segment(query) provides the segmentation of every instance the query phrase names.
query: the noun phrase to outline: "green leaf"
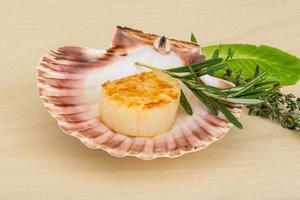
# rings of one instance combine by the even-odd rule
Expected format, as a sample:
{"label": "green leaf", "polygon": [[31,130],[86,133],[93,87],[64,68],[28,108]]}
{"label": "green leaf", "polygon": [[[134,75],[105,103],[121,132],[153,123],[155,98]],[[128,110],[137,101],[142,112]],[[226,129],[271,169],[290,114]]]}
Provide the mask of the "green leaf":
{"label": "green leaf", "polygon": [[191,87],[192,86],[187,83],[188,82],[182,81],[193,93],[197,98],[205,104],[205,105],[210,111],[211,112],[216,115],[217,114],[217,110],[216,109],[211,102],[211,99],[200,90],[196,90]]}
{"label": "green leaf", "polygon": [[[199,70],[203,68],[209,67],[222,62],[224,60],[221,58],[217,58],[215,59],[209,59],[201,61],[191,64],[190,65],[193,69],[194,71]],[[182,66],[173,68],[166,69],[166,71],[171,72],[179,73],[180,72],[188,72],[190,71],[188,67],[186,65]]]}
{"label": "green leaf", "polygon": [[238,128],[242,129],[243,127],[243,126],[233,114],[218,100],[215,100],[216,105],[219,109],[229,121],[230,122],[236,126]]}
{"label": "green leaf", "polygon": [[[235,79],[232,81],[235,85],[239,86],[241,81],[241,77],[242,69],[239,69],[236,73]],[[217,76],[216,74],[215,76]]]}
{"label": "green leaf", "polygon": [[265,100],[256,99],[240,98],[227,98],[223,99],[227,102],[228,102],[236,104],[243,104],[247,105],[256,104],[263,103],[264,101]]}
{"label": "green leaf", "polygon": [[231,59],[233,56],[233,52],[230,46],[227,51],[227,56],[225,60]]}
{"label": "green leaf", "polygon": [[190,37],[191,42],[197,43],[197,40],[194,34],[192,32],[191,34],[191,39]]}
{"label": "green leaf", "polygon": [[180,102],[185,111],[190,115],[193,115],[193,112],[191,106],[188,101],[185,95],[181,89],[181,91]]}
{"label": "green leaf", "polygon": [[[216,50],[218,49],[219,57],[226,59],[228,56],[228,51],[230,54],[229,59],[225,61],[228,65],[230,69],[236,72],[241,69],[243,70],[243,74],[247,75],[252,76],[257,66],[259,66],[260,70],[268,72],[267,80],[274,80],[278,81],[283,85],[291,85],[296,83],[300,77],[300,59],[290,54],[269,46],[263,45],[258,46],[246,44],[227,44],[223,45],[214,45],[205,47],[201,50],[206,57],[211,58]],[[213,74],[219,77],[225,73],[220,72]]]}
{"label": "green leaf", "polygon": [[190,64],[188,67],[190,71],[194,78],[196,84],[200,83],[199,82],[199,80],[197,76],[197,75],[191,66]]}
{"label": "green leaf", "polygon": [[277,85],[280,83],[277,81],[266,81],[264,82],[255,84],[254,87],[254,88],[258,88],[263,87],[269,85],[274,85],[272,86]]}
{"label": "green leaf", "polygon": [[219,49],[217,49],[213,52],[212,57],[212,59],[215,59],[219,57]]}
{"label": "green leaf", "polygon": [[254,77],[258,76],[260,73],[260,69],[258,64],[255,69]]}
{"label": "green leaf", "polygon": [[248,90],[256,83],[257,83],[257,81],[265,76],[266,72],[264,72],[262,73],[246,84],[243,89],[240,90],[232,95],[232,97],[238,96],[239,95]]}
{"label": "green leaf", "polygon": [[225,63],[220,63],[209,67],[204,70],[203,70],[202,74],[204,75],[205,74],[209,74],[217,71],[226,67],[227,67],[227,64]]}

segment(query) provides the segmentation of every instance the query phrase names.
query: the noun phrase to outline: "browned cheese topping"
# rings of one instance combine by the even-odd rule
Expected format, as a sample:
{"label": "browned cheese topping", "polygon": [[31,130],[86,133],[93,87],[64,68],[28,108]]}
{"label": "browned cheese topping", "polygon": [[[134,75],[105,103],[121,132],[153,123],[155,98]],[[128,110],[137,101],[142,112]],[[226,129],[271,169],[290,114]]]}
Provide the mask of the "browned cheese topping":
{"label": "browned cheese topping", "polygon": [[102,86],[103,90],[108,98],[119,104],[129,107],[140,107],[145,109],[149,109],[161,106],[178,100],[180,96],[180,92],[178,84],[176,80],[169,76],[158,72],[150,71],[152,72],[143,72],[139,74],[134,75],[125,77],[114,81],[109,81],[105,82]]}

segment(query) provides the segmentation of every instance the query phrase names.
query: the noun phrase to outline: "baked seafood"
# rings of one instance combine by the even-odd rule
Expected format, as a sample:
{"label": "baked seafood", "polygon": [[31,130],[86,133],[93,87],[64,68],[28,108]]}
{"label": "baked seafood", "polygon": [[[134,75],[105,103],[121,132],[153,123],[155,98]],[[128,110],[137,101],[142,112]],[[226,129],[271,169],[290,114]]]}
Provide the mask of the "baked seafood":
{"label": "baked seafood", "polygon": [[180,95],[180,90],[178,81],[170,76],[158,71],[152,71],[150,72],[144,72],[126,77],[113,81],[107,81],[102,86],[102,91],[100,97],[100,103],[99,110],[100,117],[105,124],[113,130],[130,136],[151,137],[158,135],[167,131],[172,127],[175,118],[179,103]]}
{"label": "baked seafood", "polygon": [[[188,90],[184,86],[180,86],[189,100],[194,112],[192,116],[186,114],[180,105],[177,112],[174,123],[168,131],[152,137],[129,136],[115,131],[100,120],[99,116],[100,86],[108,80],[113,81],[128,76],[147,71],[145,68],[137,67],[134,63],[139,61],[163,68],[175,67],[192,63],[205,59],[201,53],[199,45],[193,43],[170,39],[152,34],[148,34],[128,28],[118,26],[111,47],[106,50],[69,46],[62,47],[51,51],[42,58],[38,66],[37,73],[40,96],[49,113],[57,120],[60,127],[67,133],[80,139],[86,146],[96,149],[100,148],[115,156],[133,156],[143,159],[153,159],[159,157],[177,157],[189,152],[197,151],[204,148],[223,137],[232,126],[220,112],[216,115],[210,113],[204,105]],[[232,87],[230,83],[212,76],[206,75],[200,78],[204,84],[222,88]],[[241,105],[228,105],[229,109],[238,117],[241,111]]]}

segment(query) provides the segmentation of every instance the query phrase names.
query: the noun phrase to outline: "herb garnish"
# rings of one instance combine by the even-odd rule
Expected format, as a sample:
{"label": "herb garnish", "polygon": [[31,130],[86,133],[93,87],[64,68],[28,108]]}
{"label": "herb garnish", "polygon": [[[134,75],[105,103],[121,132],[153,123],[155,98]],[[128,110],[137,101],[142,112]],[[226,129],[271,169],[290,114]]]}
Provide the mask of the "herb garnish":
{"label": "herb garnish", "polygon": [[[217,114],[217,110],[221,111],[227,119],[237,127],[242,128],[243,126],[226,106],[227,103],[235,104],[250,105],[263,103],[265,99],[276,87],[277,83],[274,82],[264,81],[267,73],[263,72],[256,74],[246,82],[235,87],[223,89],[205,85],[199,81],[199,77],[207,74],[211,74],[227,67],[227,65],[222,58],[214,58],[194,63],[190,65],[167,69],[160,69],[140,62],[136,62],[137,65],[165,73],[179,80],[202,102],[213,114]],[[192,109],[182,90],[181,93],[180,103],[188,114],[192,115]]]}
{"label": "herb garnish", "polygon": [[[294,84],[300,77],[300,59],[281,50],[264,45],[260,46],[245,44],[233,44],[207,46],[202,49],[205,56],[211,57],[211,59],[188,65],[164,70],[138,62],[135,64],[166,73],[179,80],[192,91],[195,96],[206,105],[209,110],[215,115],[219,109],[229,121],[239,128],[243,126],[228,109],[225,105],[229,103],[247,105],[249,115],[255,115],[274,120],[281,124],[285,128],[293,130],[300,131],[300,98],[296,98],[293,94],[283,94],[280,90],[280,85],[285,85]],[[212,75],[234,83],[234,87],[226,89],[217,88],[201,84],[199,77],[207,74]],[[188,114],[192,115],[193,111],[183,91],[181,91],[180,103]],[[195,35],[191,33],[190,42],[198,43]],[[283,73],[293,69],[293,74],[289,73]],[[262,68],[264,71],[260,72]]]}
{"label": "herb garnish", "polygon": [[[280,90],[280,85],[286,85],[295,83],[300,77],[300,59],[282,51],[265,45],[259,46],[244,44],[231,44],[227,45],[214,45],[206,47],[202,49],[205,55],[212,58],[188,65],[167,69],[160,69],[137,61],[136,64],[153,70],[158,70],[180,80],[213,114],[217,114],[217,110],[221,111],[227,119],[237,127],[242,129],[242,125],[226,106],[228,104],[237,104],[246,105],[249,109],[248,114],[255,115],[274,120],[278,122],[285,128],[300,131],[300,98],[296,98],[293,94],[283,94]],[[231,82],[235,84],[233,88],[222,89],[202,84],[199,77],[209,74]],[[183,91],[181,91],[180,103],[188,114],[192,115],[193,111]],[[198,43],[195,35],[191,33],[190,42]],[[293,70],[294,74],[286,73],[281,73],[287,69]],[[261,65],[263,70],[261,73]]]}
{"label": "herb garnish", "polygon": [[[284,94],[280,91],[280,87],[279,82],[275,81],[267,81],[261,84],[274,84],[274,88],[268,96],[262,103],[254,105],[247,105],[249,115],[254,115],[259,116],[270,119],[277,122],[281,124],[282,127],[287,128],[293,130],[300,131],[300,98],[296,98],[294,94],[288,93],[290,94]],[[242,74],[242,70],[239,70],[234,78],[234,73],[228,67],[220,78],[230,81],[235,80],[233,81],[238,87],[242,81],[242,83],[248,82],[250,79],[245,75],[241,78]],[[259,67],[256,67],[255,74],[259,74]],[[256,91],[260,94],[259,90]]]}
{"label": "herb garnish", "polygon": [[[300,98],[296,98],[294,94],[283,94],[280,90],[280,86],[294,84],[300,77],[300,59],[282,51],[265,45],[259,46],[244,44],[229,44],[225,45],[217,45],[205,47],[202,50],[207,57],[209,53],[212,58],[226,57],[225,61],[228,65],[228,67],[214,74],[214,76],[233,82],[237,86],[250,82],[249,73],[255,64],[254,76],[257,76],[260,72],[260,66],[264,66],[265,69],[268,69],[268,77],[269,81],[261,84],[274,84],[274,88],[261,104],[249,105],[247,106],[249,115],[254,115],[273,120],[281,124],[282,127],[297,131],[300,131]],[[255,91],[259,95],[261,94],[259,90]],[[237,54],[237,58],[233,56]]]}

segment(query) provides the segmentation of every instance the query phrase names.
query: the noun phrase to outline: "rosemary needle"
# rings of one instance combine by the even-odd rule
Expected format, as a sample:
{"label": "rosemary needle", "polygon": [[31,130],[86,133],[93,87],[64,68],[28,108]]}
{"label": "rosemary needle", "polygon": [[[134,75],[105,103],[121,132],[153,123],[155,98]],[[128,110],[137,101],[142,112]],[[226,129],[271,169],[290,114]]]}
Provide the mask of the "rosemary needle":
{"label": "rosemary needle", "polygon": [[243,127],[243,126],[238,120],[224,105],[225,104],[222,104],[219,100],[215,100],[216,104],[216,105],[219,109],[224,115],[228,120],[229,121],[233,124],[238,128],[242,129]]}
{"label": "rosemary needle", "polygon": [[185,111],[190,115],[193,115],[193,112],[191,106],[188,101],[183,91],[181,90],[180,102]]}
{"label": "rosemary needle", "polygon": [[188,67],[189,66],[191,66],[194,71],[197,71],[204,68],[215,65],[216,64],[220,63],[224,60],[221,58],[218,58],[214,59],[210,59],[202,61],[197,62],[189,65],[187,67],[186,65],[184,66],[177,67],[166,69],[166,71],[171,72],[178,72],[176,73],[183,72],[188,72],[190,71]]}

